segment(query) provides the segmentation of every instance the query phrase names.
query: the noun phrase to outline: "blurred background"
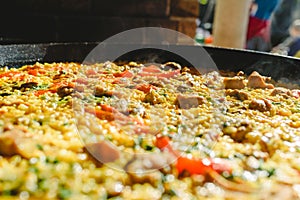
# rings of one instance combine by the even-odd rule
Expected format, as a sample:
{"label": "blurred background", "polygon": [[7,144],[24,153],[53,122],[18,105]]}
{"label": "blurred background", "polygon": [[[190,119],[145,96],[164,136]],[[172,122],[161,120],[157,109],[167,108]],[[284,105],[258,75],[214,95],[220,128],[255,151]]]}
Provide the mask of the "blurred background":
{"label": "blurred background", "polygon": [[[169,28],[183,33],[191,37],[198,43],[208,45],[212,45],[239,48],[244,48],[283,54],[287,55],[290,42],[285,41],[291,38],[290,27],[296,19],[300,19],[300,0],[113,0],[109,1],[91,0],[11,0],[9,1],[2,1],[1,5],[0,20],[1,24],[0,33],[0,44],[31,43],[66,42],[100,42],[117,33],[134,28],[151,26]],[[239,38],[243,43],[235,46],[233,42]],[[261,37],[267,46],[261,47],[256,45],[261,43]],[[243,1],[244,7],[235,5],[234,1],[239,2]],[[259,28],[266,28],[268,32],[266,36]],[[236,21],[242,15],[244,19],[243,23]],[[300,37],[300,23],[299,25],[299,36],[292,37],[294,39]],[[233,36],[235,31],[239,31],[237,36]],[[229,39],[229,45],[223,42]],[[255,20],[250,29],[250,23]],[[227,31],[231,35],[225,35]],[[274,7],[270,8],[271,3]],[[249,29],[251,33],[249,37]]]}

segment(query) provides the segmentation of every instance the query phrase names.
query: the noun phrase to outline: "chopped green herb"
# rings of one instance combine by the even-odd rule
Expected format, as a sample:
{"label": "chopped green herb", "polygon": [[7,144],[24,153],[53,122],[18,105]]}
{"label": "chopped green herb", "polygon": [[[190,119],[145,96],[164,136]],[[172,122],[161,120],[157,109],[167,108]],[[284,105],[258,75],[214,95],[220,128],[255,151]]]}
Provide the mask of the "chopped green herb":
{"label": "chopped green herb", "polygon": [[275,168],[273,168],[266,170],[268,173],[268,177],[270,177],[274,175],[276,171]]}
{"label": "chopped green herb", "polygon": [[153,148],[153,146],[147,145],[146,144],[145,148],[147,151],[151,151]]}
{"label": "chopped green herb", "polygon": [[38,144],[36,145],[37,149],[38,149],[42,151],[43,150],[43,146],[40,144]]}
{"label": "chopped green herb", "polygon": [[281,102],[272,102],[273,105],[281,105]]}
{"label": "chopped green herb", "polygon": [[72,193],[72,191],[66,188],[63,188],[63,187],[59,189],[58,193],[58,197],[61,199],[67,199],[71,197]]}
{"label": "chopped green herb", "polygon": [[29,172],[38,173],[39,171],[39,169],[35,166],[30,166],[28,170]]}
{"label": "chopped green herb", "polygon": [[43,90],[48,88],[49,86],[49,84],[43,84],[33,87],[33,89],[38,90]]}

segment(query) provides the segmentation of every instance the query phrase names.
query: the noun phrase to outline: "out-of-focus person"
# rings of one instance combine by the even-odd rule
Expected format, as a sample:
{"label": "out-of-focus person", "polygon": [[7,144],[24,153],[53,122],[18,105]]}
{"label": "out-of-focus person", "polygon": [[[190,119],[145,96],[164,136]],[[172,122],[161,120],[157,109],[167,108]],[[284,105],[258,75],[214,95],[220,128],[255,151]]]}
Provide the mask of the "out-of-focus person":
{"label": "out-of-focus person", "polygon": [[272,47],[274,47],[281,43],[287,38],[289,37],[289,28],[292,23],[294,20],[299,18],[300,16],[299,14],[300,2],[299,0],[281,0],[274,13],[272,17],[271,24],[271,39]]}
{"label": "out-of-focus person", "polygon": [[300,50],[300,19],[296,19],[290,26],[289,31],[289,37],[277,46],[273,48],[271,52],[274,53],[291,56],[296,56],[300,55],[298,54]]}
{"label": "out-of-focus person", "polygon": [[248,26],[247,37],[246,48],[248,49],[262,51],[270,51],[271,49],[270,34],[270,26],[271,22],[270,19],[273,12],[276,8],[279,3],[279,0],[254,0],[250,9],[250,14]]}

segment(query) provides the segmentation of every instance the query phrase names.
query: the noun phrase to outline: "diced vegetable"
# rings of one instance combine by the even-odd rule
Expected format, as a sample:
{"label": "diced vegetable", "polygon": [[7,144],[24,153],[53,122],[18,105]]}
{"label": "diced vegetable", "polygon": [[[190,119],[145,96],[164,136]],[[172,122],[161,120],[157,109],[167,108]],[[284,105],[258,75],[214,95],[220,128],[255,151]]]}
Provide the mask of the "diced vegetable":
{"label": "diced vegetable", "polygon": [[129,72],[131,71],[126,70],[125,71],[118,73],[116,73],[112,74],[116,77],[130,78],[133,77],[133,73]]}
{"label": "diced vegetable", "polygon": [[34,92],[34,95],[37,96],[43,95],[48,92],[54,93],[57,91],[51,90],[38,90]]}
{"label": "diced vegetable", "polygon": [[137,85],[136,88],[137,89],[144,92],[145,93],[151,92],[149,91],[151,90],[155,90],[158,88],[150,84],[140,84],[142,85]]}
{"label": "diced vegetable", "polygon": [[162,72],[160,68],[158,66],[154,65],[152,65],[142,68],[142,71],[148,73],[161,73]]}
{"label": "diced vegetable", "polygon": [[202,159],[198,159],[183,157],[179,157],[176,165],[178,172],[181,173],[184,171],[190,172],[188,173],[193,174],[199,174],[203,175],[209,172],[210,171],[215,171],[219,173],[226,172],[232,173],[231,172],[232,170],[230,166],[226,160],[219,158],[213,158],[209,159],[209,158]]}

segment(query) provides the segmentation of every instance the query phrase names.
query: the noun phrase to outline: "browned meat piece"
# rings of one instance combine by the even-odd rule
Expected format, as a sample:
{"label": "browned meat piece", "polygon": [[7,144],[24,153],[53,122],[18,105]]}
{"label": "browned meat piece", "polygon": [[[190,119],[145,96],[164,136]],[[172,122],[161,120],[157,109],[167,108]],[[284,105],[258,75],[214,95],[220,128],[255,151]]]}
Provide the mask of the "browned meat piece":
{"label": "browned meat piece", "polygon": [[141,182],[139,183],[147,182],[151,182],[149,183],[155,182],[156,176],[155,178],[155,174],[156,170],[162,170],[166,168],[172,163],[176,161],[176,157],[172,154],[165,152],[163,153],[150,153],[140,154],[136,156],[133,160],[129,162],[125,168],[126,170],[129,174],[134,182]]}
{"label": "browned meat piece", "polygon": [[183,93],[189,90],[191,88],[184,85],[181,85],[177,87],[177,91],[181,92],[182,93]]}
{"label": "browned meat piece", "polygon": [[96,86],[95,89],[95,94],[93,94],[97,97],[104,97],[102,96],[110,97],[115,96],[119,98],[123,97],[124,95],[124,94],[120,92],[112,91],[107,90],[101,86]]}
{"label": "browned meat piece", "polygon": [[39,84],[35,82],[29,82],[27,83],[23,83],[20,87],[19,89],[22,91],[25,91],[27,89],[31,89],[37,86]]}
{"label": "browned meat piece", "polygon": [[113,146],[114,145],[107,141],[100,141],[102,142],[91,143],[86,145],[85,147],[88,152],[96,159],[101,163],[105,163],[112,162],[120,158],[121,153],[120,152],[117,148]]}
{"label": "browned meat piece", "polygon": [[61,70],[58,72],[60,73],[53,76],[53,80],[59,81],[59,79],[68,78],[73,76],[73,75],[62,70]]}
{"label": "browned meat piece", "polygon": [[249,108],[254,110],[258,110],[262,112],[266,111],[270,111],[272,106],[272,104],[270,100],[264,99],[254,99],[250,102],[249,107]]}
{"label": "browned meat piece", "polygon": [[16,141],[20,136],[21,138],[21,133],[17,132],[19,131],[16,131],[12,132],[7,132],[0,136],[0,155],[7,156],[11,156],[19,154],[19,149]]}
{"label": "browned meat piece", "polygon": [[291,96],[292,94],[290,90],[286,88],[280,87],[276,87],[276,89],[275,87],[271,93],[271,96],[276,96],[278,94],[287,96]]}
{"label": "browned meat piece", "polygon": [[21,155],[22,156],[26,158],[29,158],[33,156],[37,156],[38,154],[38,150],[36,147],[36,141],[25,133],[23,130],[17,128],[13,128],[10,130],[6,131],[2,134],[0,136],[0,155],[5,156]]}
{"label": "browned meat piece", "polygon": [[129,172],[134,173],[140,171],[138,170],[146,171],[144,170],[160,169],[168,166],[171,162],[175,160],[175,156],[171,154],[166,152],[164,153],[152,153],[138,154],[135,159],[128,164],[126,168]]}
{"label": "browned meat piece", "polygon": [[111,94],[108,94],[107,90],[106,90],[102,87],[97,85],[95,88],[95,96],[97,97],[108,96],[112,96],[112,92]]}
{"label": "browned meat piece", "polygon": [[239,76],[234,76],[236,77],[225,77],[223,81],[225,89],[242,89],[246,86],[244,82],[244,78]]}
{"label": "browned meat piece", "polygon": [[249,98],[249,94],[247,92],[236,90],[238,89],[233,90],[230,89],[226,90],[225,94],[233,97],[237,98],[237,99],[242,101],[250,99]]}
{"label": "browned meat piece", "polygon": [[129,174],[130,175],[132,180],[137,183],[142,183],[146,182],[152,184],[156,184],[158,179],[159,180],[161,176],[159,171],[157,170],[169,170],[168,168],[175,160],[176,162],[176,157],[172,154],[168,152],[164,152],[162,153],[152,153],[138,154],[126,165],[125,169]]}
{"label": "browned meat piece", "polygon": [[262,76],[257,72],[255,71],[248,77],[248,81],[247,86],[251,88],[260,88],[264,89],[265,88],[272,89],[275,87],[271,84],[265,82],[270,80],[270,78],[263,76]]}
{"label": "browned meat piece", "polygon": [[205,102],[206,99],[204,97],[196,95],[183,95],[179,94],[177,97],[176,102],[175,100],[175,105],[179,107],[177,108],[188,109],[197,107]]}
{"label": "browned meat piece", "polygon": [[72,87],[68,86],[62,86],[57,89],[57,93],[60,97],[64,97],[72,94],[74,90]]}
{"label": "browned meat piece", "polygon": [[225,127],[223,129],[224,134],[229,135],[234,141],[241,142],[245,139],[245,135],[251,131],[253,130],[253,125],[248,121],[240,119],[236,122]]}

